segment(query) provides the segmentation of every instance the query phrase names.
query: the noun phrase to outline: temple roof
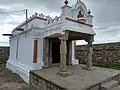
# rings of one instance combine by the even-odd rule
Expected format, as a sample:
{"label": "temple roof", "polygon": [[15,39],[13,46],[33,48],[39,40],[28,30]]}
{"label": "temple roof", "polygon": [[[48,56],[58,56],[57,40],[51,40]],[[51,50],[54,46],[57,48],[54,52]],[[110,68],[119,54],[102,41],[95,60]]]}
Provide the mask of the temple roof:
{"label": "temple roof", "polygon": [[[41,28],[47,28],[49,26],[54,26],[55,23],[57,26],[57,22],[65,22],[63,21],[67,19],[65,18],[69,18],[69,20],[68,20],[71,25],[67,25],[67,28],[74,30],[72,31],[76,30],[80,32],[81,30],[81,28],[83,28],[82,32],[84,33],[91,34],[95,35],[95,33],[92,29],[93,25],[92,24],[92,15],[91,17],[90,12],[88,13],[86,5],[80,0],[78,0],[76,4],[71,7],[68,5],[68,1],[66,0],[65,1],[64,3],[66,4],[62,7],[67,6],[64,8],[60,8],[62,9],[62,13],[61,15],[57,17],[57,15],[55,18],[49,17],[51,16],[46,16],[41,13],[41,14],[36,13],[31,16],[28,20],[26,23],[26,21],[22,23],[13,30],[13,32],[16,31],[16,28],[20,28],[23,27],[25,29],[23,26],[28,23],[32,22],[32,20],[36,19],[36,18],[40,20],[42,20],[45,22],[42,24],[46,24]],[[83,14],[83,18],[81,18],[79,14],[80,14],[80,11],[82,16]],[[75,12],[72,11],[76,10],[75,11]],[[79,19],[78,17],[79,15]],[[89,28],[89,32],[88,30]],[[84,21],[81,21],[82,20]],[[34,22],[33,23],[34,25]],[[85,31],[86,30],[88,31]]]}

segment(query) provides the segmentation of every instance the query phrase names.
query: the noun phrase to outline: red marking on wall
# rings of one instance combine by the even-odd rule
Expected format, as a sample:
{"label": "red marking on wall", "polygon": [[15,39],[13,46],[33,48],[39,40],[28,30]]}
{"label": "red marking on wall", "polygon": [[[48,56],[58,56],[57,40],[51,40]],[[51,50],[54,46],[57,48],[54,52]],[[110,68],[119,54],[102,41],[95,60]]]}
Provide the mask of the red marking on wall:
{"label": "red marking on wall", "polygon": [[93,25],[87,24],[83,22],[81,22],[77,20],[76,20],[66,17],[66,20],[72,21],[80,24],[88,26],[93,27]]}
{"label": "red marking on wall", "polygon": [[38,40],[34,40],[34,48],[33,59],[33,63],[37,63],[38,50]]}

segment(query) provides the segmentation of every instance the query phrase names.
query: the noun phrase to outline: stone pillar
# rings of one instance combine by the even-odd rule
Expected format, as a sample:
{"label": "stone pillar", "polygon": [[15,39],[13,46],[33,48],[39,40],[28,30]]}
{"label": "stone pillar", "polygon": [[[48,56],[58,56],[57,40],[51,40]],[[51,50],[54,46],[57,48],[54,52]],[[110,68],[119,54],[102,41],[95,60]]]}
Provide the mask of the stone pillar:
{"label": "stone pillar", "polygon": [[66,40],[64,36],[58,38],[61,40],[60,51],[60,71],[62,72],[66,72],[67,70],[66,65],[66,61],[67,49]]}
{"label": "stone pillar", "polygon": [[76,41],[74,41],[74,57],[76,60]]}
{"label": "stone pillar", "polygon": [[50,40],[49,43],[49,60],[48,58],[49,62],[49,66],[52,66],[52,40]]}
{"label": "stone pillar", "polygon": [[71,65],[72,65],[72,41],[69,41],[69,57],[68,64]]}
{"label": "stone pillar", "polygon": [[49,40],[46,38],[44,38],[43,41],[43,55],[44,67],[49,67]]}
{"label": "stone pillar", "polygon": [[60,72],[58,72],[59,75],[64,77],[69,76],[73,74],[72,72],[68,72],[67,69],[66,63],[67,49],[66,41],[68,40],[68,34],[70,33],[66,32],[64,34],[60,34],[62,35],[58,38],[61,40],[60,49]]}
{"label": "stone pillar", "polygon": [[91,70],[93,67],[92,56],[93,52],[92,43],[91,41],[88,41],[87,52],[87,60],[88,60],[87,64],[87,68]]}
{"label": "stone pillar", "polygon": [[92,61],[93,49],[92,45],[93,39],[94,36],[90,35],[87,41],[88,42],[87,49],[87,62],[88,60],[87,65],[87,69],[89,70],[93,70],[93,62]]}

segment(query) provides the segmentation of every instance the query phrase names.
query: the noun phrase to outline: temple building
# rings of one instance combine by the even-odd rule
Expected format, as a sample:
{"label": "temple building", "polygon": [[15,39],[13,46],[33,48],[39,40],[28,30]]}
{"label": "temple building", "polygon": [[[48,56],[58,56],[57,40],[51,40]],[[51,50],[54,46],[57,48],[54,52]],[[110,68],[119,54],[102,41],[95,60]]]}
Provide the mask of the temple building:
{"label": "temple building", "polygon": [[87,50],[88,50],[87,58],[88,62],[86,66],[86,69],[91,70],[93,69],[92,64],[92,42],[94,41],[94,37],[95,33],[93,29],[92,21],[93,17],[91,14],[91,12],[81,0],[77,0],[76,4],[72,6],[74,7],[69,6],[68,2],[69,1],[65,0],[64,4],[65,5],[61,7],[61,15],[54,18],[50,17],[51,16],[46,16],[41,13],[41,14],[36,13],[29,18],[28,19],[28,20],[20,24],[20,25],[13,29],[11,36],[9,37],[10,47],[10,54],[9,59],[7,62],[6,67],[15,73],[19,74],[23,79],[25,81],[29,84],[29,74],[30,70],[42,69],[51,67],[55,64],[59,64],[60,71],[59,69],[58,73],[59,75],[63,75],[67,73],[68,76],[70,73],[67,69],[67,65],[74,65],[79,64],[79,62],[76,58],[75,43],[76,40],[84,40],[89,43],[88,44]]}

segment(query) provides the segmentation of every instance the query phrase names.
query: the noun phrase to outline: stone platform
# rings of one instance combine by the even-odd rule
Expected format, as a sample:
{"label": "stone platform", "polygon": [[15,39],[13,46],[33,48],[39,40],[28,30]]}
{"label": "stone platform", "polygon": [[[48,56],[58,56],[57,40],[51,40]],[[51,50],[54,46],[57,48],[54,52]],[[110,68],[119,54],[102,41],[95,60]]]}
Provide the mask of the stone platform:
{"label": "stone platform", "polygon": [[[77,65],[75,66],[69,66],[67,67],[69,72],[75,73],[71,76],[66,77],[62,77],[57,74],[59,70],[59,65],[58,67],[56,66],[53,67],[40,70],[35,70],[30,72],[30,84],[34,87],[36,87],[36,89],[43,90],[84,90],[82,89],[87,90],[101,90],[99,89],[98,89],[101,81],[102,84],[113,79],[114,78],[116,78],[113,76],[116,76],[117,80],[120,76],[120,74],[119,76],[120,71],[111,69],[102,68],[98,67],[93,67],[96,68],[92,71],[89,71],[82,69],[84,66],[85,65]],[[96,89],[90,89],[90,87],[94,87]],[[87,88],[89,89],[84,89]]]}

